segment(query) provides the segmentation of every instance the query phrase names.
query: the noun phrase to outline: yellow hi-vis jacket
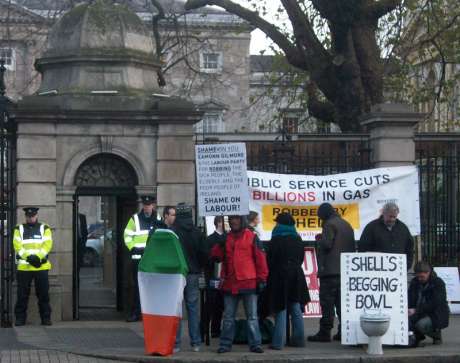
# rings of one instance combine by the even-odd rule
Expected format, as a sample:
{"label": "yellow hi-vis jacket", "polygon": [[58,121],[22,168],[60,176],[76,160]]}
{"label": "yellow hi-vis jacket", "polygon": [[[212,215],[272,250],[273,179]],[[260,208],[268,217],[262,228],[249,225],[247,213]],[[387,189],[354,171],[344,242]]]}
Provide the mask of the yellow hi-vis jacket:
{"label": "yellow hi-vis jacket", "polygon": [[[52,266],[48,259],[48,255],[51,250],[53,245],[51,228],[47,224],[37,223],[33,227],[26,224],[20,224],[15,226],[13,236],[13,244],[17,259],[17,269],[20,271],[33,271],[50,270]],[[36,255],[42,260],[47,260],[39,268],[35,268],[27,262],[27,257],[31,255]]]}
{"label": "yellow hi-vis jacket", "polygon": [[[138,214],[134,214],[130,219],[124,231],[124,240],[125,244],[130,251],[135,247],[144,249],[146,246],[150,230],[151,229],[141,229],[141,225],[140,223]],[[142,255],[138,254],[135,254],[130,257],[134,260],[137,259],[141,259]]]}

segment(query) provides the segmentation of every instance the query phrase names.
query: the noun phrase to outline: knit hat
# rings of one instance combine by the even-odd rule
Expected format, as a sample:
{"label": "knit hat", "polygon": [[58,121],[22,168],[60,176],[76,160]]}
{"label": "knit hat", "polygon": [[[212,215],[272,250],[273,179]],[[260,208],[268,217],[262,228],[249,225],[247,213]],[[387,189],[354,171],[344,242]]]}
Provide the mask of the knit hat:
{"label": "knit hat", "polygon": [[416,273],[425,272],[431,272],[432,270],[432,269],[431,265],[427,262],[423,261],[418,261],[414,267],[414,272]]}
{"label": "knit hat", "polygon": [[328,203],[323,203],[319,206],[318,211],[318,217],[323,220],[327,220],[328,219],[333,215],[335,214],[335,211],[332,205]]}
{"label": "knit hat", "polygon": [[192,208],[191,206],[186,204],[187,203],[178,203],[176,207],[176,218],[191,218],[193,217]]}
{"label": "knit hat", "polygon": [[289,226],[293,226],[295,225],[295,221],[293,217],[289,213],[285,212],[279,214],[278,215],[275,220],[278,224],[288,225]]}

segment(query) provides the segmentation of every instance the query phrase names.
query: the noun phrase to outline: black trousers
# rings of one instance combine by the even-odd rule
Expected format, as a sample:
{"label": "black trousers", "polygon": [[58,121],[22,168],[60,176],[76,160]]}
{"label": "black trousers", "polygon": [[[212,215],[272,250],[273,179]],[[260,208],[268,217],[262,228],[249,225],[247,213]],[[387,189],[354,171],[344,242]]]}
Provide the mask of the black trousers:
{"label": "black trousers", "polygon": [[319,295],[320,299],[320,304],[322,312],[322,317],[320,320],[320,330],[328,332],[333,328],[334,318],[335,316],[334,311],[334,307],[339,319],[339,331],[340,333],[341,310],[340,282],[340,276],[329,276],[325,277],[320,277],[320,291]]}
{"label": "black trousers", "polygon": [[138,267],[140,260],[141,259],[131,259],[132,277],[133,286],[132,293],[132,297],[131,314],[134,315],[141,316],[141,310],[139,293],[138,276]]}
{"label": "black trousers", "polygon": [[220,334],[222,318],[224,309],[224,301],[223,294],[220,290],[216,289],[206,289],[206,305],[205,307],[207,316],[208,324],[210,321],[211,329],[211,335],[218,335]]}
{"label": "black trousers", "polygon": [[16,320],[26,320],[28,303],[30,293],[31,283],[33,280],[38,301],[39,312],[41,319],[50,319],[51,315],[51,309],[49,301],[49,289],[48,270],[44,270],[42,271],[17,271],[17,301],[15,307],[15,312]]}

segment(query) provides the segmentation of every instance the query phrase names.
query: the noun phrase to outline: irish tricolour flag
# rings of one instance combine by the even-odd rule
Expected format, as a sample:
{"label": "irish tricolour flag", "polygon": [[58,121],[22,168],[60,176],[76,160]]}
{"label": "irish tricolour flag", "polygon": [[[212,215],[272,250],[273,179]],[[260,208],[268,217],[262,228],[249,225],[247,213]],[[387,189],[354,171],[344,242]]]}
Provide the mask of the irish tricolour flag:
{"label": "irish tricolour flag", "polygon": [[147,354],[166,355],[172,355],[175,341],[177,328],[182,315],[182,308],[183,292],[186,282],[185,277],[188,271],[187,264],[177,235],[172,231],[164,229],[158,229],[150,236],[142,258],[139,264],[138,275],[140,297],[144,331],[145,348]]}

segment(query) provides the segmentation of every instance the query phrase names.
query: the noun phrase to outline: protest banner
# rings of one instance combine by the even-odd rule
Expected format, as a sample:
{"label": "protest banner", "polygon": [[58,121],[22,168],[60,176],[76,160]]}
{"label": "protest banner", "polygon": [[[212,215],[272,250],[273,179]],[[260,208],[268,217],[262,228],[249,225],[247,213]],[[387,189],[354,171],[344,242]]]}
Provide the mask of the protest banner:
{"label": "protest banner", "polygon": [[459,272],[457,267],[435,267],[434,270],[438,276],[443,280],[446,286],[447,298],[451,314],[460,314],[460,281]]}
{"label": "protest banner", "polygon": [[389,329],[382,339],[382,344],[393,345],[408,345],[408,314],[406,256],[402,254],[370,253],[341,253],[341,302],[342,324],[342,344],[351,345],[368,343],[368,338],[360,328],[360,316],[366,312],[380,312],[391,317]]}
{"label": "protest banner", "polygon": [[249,213],[248,204],[247,172],[246,155],[246,148],[244,143],[234,143],[230,144],[212,144],[196,145],[196,167],[197,183],[198,205],[198,212],[200,216],[233,215],[245,215]]}
{"label": "protest banner", "polygon": [[355,238],[358,239],[367,223],[379,217],[382,206],[388,202],[393,202],[406,207],[401,209],[399,217],[408,227],[412,235],[420,235],[420,224],[418,171],[415,166],[397,167],[374,169],[342,174],[319,176],[277,174],[252,171],[248,171],[249,201],[249,209],[257,212],[261,215],[260,236],[261,240],[270,240],[276,217],[280,212],[289,212],[294,218],[296,222],[296,227],[303,240],[314,240],[315,235],[321,232],[321,222],[317,215],[318,206],[325,202],[331,203],[338,213],[351,224],[355,232]]}
{"label": "protest banner", "polygon": [[319,299],[319,282],[317,274],[318,270],[315,248],[311,247],[305,247],[304,262],[302,266],[305,276],[308,288],[311,301],[305,306],[304,314],[303,314],[305,318],[321,317],[321,309]]}

